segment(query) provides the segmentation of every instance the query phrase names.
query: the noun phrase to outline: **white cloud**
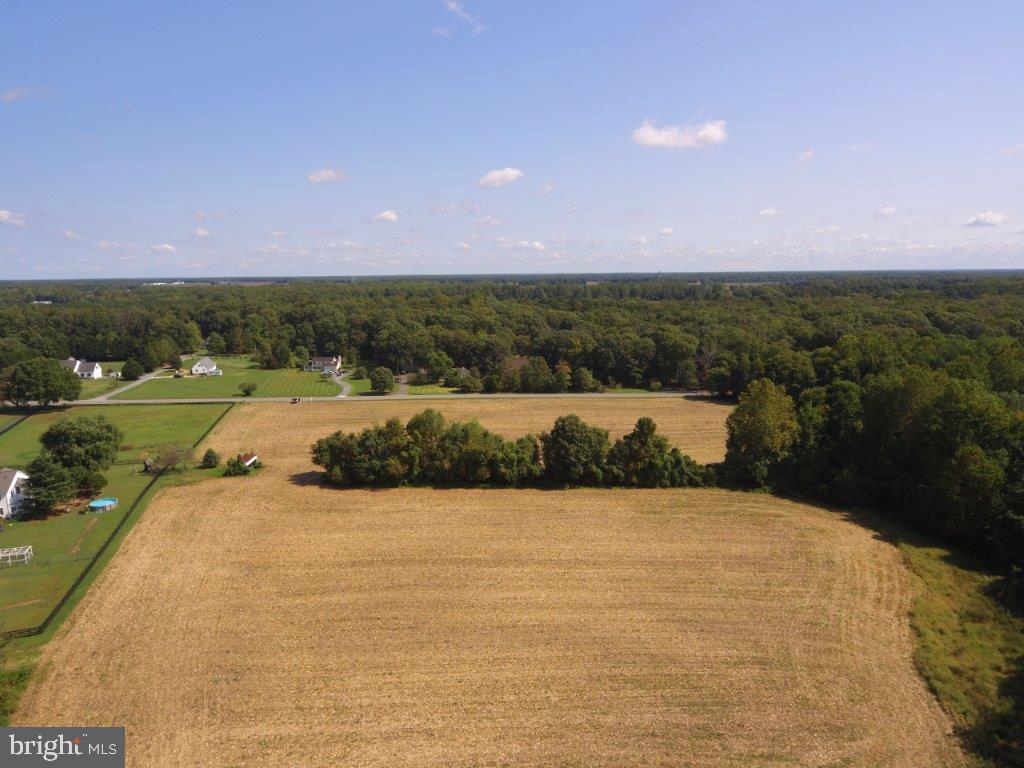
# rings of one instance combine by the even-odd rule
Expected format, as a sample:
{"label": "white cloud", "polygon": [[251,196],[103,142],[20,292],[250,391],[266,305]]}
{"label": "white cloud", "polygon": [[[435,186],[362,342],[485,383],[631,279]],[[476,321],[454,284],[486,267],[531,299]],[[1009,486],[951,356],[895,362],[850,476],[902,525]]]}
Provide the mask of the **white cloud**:
{"label": "white cloud", "polygon": [[25,87],[16,87],[0,93],[0,102],[7,103],[13,102],[21,100],[27,96],[29,92],[29,89]]}
{"label": "white cloud", "polygon": [[833,225],[824,226],[811,231],[810,234],[816,235],[841,233],[842,229],[839,225]]}
{"label": "white cloud", "polygon": [[784,215],[784,211],[780,209],[769,207],[770,208],[765,208],[759,211],[758,215],[762,217],[776,217]]}
{"label": "white cloud", "polygon": [[507,167],[499,170],[491,170],[478,180],[475,186],[486,188],[496,188],[505,186],[514,182],[523,177],[524,173],[518,168]]}
{"label": "white cloud", "polygon": [[432,30],[432,34],[436,36],[447,38],[452,38],[454,34],[454,30],[450,27],[439,26],[435,26]]}
{"label": "white cloud", "polygon": [[85,238],[80,234],[69,229],[64,229],[61,234],[66,238],[71,240],[80,242]]}
{"label": "white cloud", "polygon": [[440,205],[434,208],[433,212],[437,214],[460,215],[480,214],[482,206],[469,200],[466,200],[461,203],[452,202]]}
{"label": "white cloud", "polygon": [[978,227],[999,226],[1009,221],[1010,217],[1002,213],[987,211],[976,215],[964,222],[964,226],[973,227]]}
{"label": "white cloud", "polygon": [[134,250],[140,247],[137,244],[128,242],[121,242],[102,240],[94,244],[93,249],[105,253],[110,253]]}
{"label": "white cloud", "polygon": [[388,209],[377,214],[372,218],[376,222],[395,222],[399,219],[397,212],[392,209]]}
{"label": "white cloud", "polygon": [[288,234],[286,230],[280,229],[276,229],[271,231],[267,235],[268,237],[277,238],[282,238],[287,237]]}
{"label": "white cloud", "polygon": [[647,238],[644,234],[639,236],[635,236],[630,238],[630,242],[634,244],[642,245],[647,243]]}
{"label": "white cloud", "polygon": [[727,138],[726,124],[724,120],[709,121],[701,124],[685,126],[666,126],[658,127],[651,119],[645,119],[642,125],[634,130],[632,136],[634,142],[643,146],[669,148],[697,148],[724,143]]}
{"label": "white cloud", "polygon": [[542,242],[534,240],[534,241],[521,240],[515,241],[505,238],[498,238],[497,243],[501,248],[510,249],[521,249],[537,251],[546,251],[547,247]]}
{"label": "white cloud", "polygon": [[153,254],[174,254],[178,251],[173,245],[166,243],[152,245],[149,249],[149,252]]}
{"label": "white cloud", "polygon": [[468,251],[472,248],[469,243],[463,241],[456,244],[456,248],[461,251]]}
{"label": "white cloud", "polygon": [[456,17],[470,25],[475,33],[480,33],[486,29],[479,20],[467,11],[458,0],[442,0],[444,7]]}
{"label": "white cloud", "polygon": [[813,149],[807,149],[800,153],[797,157],[796,163],[803,164],[809,162],[816,155],[816,151]]}
{"label": "white cloud", "polygon": [[190,232],[190,236],[196,239],[207,239],[212,236],[211,232],[207,229],[201,226],[196,228]]}
{"label": "white cloud", "polygon": [[345,178],[345,174],[343,170],[335,168],[322,168],[308,174],[307,179],[310,183],[317,184],[339,182]]}
{"label": "white cloud", "polygon": [[896,214],[896,208],[893,206],[885,206],[876,211],[876,216],[880,218],[890,218]]}
{"label": "white cloud", "polygon": [[1000,153],[1005,156],[1011,156],[1024,154],[1024,143],[1019,143],[1007,147],[1001,150]]}
{"label": "white cloud", "polygon": [[844,151],[849,152],[857,152],[876,148],[875,142],[866,141],[844,147]]}
{"label": "white cloud", "polygon": [[25,228],[27,221],[27,215],[0,209],[0,224],[21,228]]}
{"label": "white cloud", "polygon": [[675,234],[674,228],[670,227],[662,227],[658,232],[659,235],[666,236],[670,236]]}
{"label": "white cloud", "polygon": [[499,226],[503,223],[500,219],[490,214],[485,214],[477,217],[477,222],[489,226]]}
{"label": "white cloud", "polygon": [[546,195],[552,193],[556,188],[554,183],[550,181],[546,181],[540,188],[540,194]]}

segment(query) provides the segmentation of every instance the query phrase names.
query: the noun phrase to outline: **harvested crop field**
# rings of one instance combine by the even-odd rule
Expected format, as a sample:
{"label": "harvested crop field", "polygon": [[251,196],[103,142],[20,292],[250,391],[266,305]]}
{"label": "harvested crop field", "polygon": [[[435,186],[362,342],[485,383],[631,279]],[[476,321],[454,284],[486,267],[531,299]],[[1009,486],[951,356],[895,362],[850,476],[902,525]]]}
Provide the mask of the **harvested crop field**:
{"label": "harvested crop field", "polygon": [[[278,451],[259,475],[162,490],[45,654],[15,717],[15,724],[127,725],[129,766],[232,766],[948,766],[960,762],[945,718],[913,670],[907,616],[910,585],[896,549],[837,514],[765,495],[696,490],[590,490],[562,491],[434,490],[342,491],[317,486],[296,470],[310,468],[304,452],[311,423],[278,423],[255,447],[295,443],[303,453],[287,463]],[[305,420],[312,408],[286,411]]]}
{"label": "harvested crop field", "polygon": [[265,462],[298,470],[311,468],[307,459],[312,441],[338,430],[354,431],[394,416],[404,421],[427,408],[432,408],[451,420],[478,419],[483,426],[506,437],[514,437],[549,430],[557,417],[571,413],[609,430],[612,440],[631,430],[639,417],[651,416],[670,443],[702,463],[724,459],[725,420],[732,407],[719,402],[687,398],[641,398],[598,396],[566,398],[513,398],[410,400],[363,398],[334,402],[318,402],[295,404],[249,404],[237,406],[216,432],[210,444],[226,456],[244,450],[256,450]]}

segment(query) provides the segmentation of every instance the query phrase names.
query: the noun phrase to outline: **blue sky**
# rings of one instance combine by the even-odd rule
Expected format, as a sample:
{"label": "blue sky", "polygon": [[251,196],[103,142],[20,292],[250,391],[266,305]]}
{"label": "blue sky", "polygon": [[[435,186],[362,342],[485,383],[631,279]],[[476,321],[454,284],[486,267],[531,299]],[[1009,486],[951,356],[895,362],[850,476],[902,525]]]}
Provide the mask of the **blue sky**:
{"label": "blue sky", "polygon": [[0,9],[0,257],[4,277],[176,276],[1024,267],[1024,3],[1016,2],[499,2],[492,0],[421,0],[394,3],[12,2]]}

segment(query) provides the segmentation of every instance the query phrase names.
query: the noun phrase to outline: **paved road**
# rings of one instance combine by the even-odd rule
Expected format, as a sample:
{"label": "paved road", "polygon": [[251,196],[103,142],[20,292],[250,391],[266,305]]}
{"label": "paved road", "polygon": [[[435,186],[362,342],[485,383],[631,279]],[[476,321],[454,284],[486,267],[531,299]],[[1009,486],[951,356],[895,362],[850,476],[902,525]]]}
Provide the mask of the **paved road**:
{"label": "paved road", "polygon": [[[709,393],[695,392],[652,392],[648,393],[562,393],[556,394],[538,393],[452,394],[431,394],[413,395],[394,393],[380,398],[391,400],[409,400],[420,401],[453,399],[457,400],[506,398],[506,399],[529,398],[562,398],[567,399],[593,397],[603,397],[625,399],[679,398],[698,399],[705,399],[709,397]],[[84,406],[99,405],[118,406],[170,404],[235,403],[286,403],[292,401],[292,397],[248,397],[234,396],[224,397],[177,399],[173,398],[155,399],[109,400],[98,398],[64,403],[60,406]],[[330,397],[302,397],[300,402],[374,401],[374,396],[347,397],[341,395]]]}

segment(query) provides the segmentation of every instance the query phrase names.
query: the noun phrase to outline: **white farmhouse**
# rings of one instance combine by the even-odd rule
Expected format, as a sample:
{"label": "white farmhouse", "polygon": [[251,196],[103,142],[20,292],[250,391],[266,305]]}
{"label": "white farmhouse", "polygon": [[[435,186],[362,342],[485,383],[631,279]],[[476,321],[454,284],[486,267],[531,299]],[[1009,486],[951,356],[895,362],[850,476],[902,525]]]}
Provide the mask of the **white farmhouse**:
{"label": "white farmhouse", "polygon": [[29,476],[20,470],[4,468],[0,470],[0,518],[9,519],[18,514],[22,503],[27,496],[26,487]]}
{"label": "white farmhouse", "polygon": [[222,371],[217,366],[209,357],[205,356],[195,362],[191,368],[192,375],[206,376],[213,375],[222,375]]}
{"label": "white farmhouse", "polygon": [[336,356],[331,357],[314,357],[306,361],[303,366],[303,370],[329,374],[337,373],[341,365],[341,358]]}
{"label": "white farmhouse", "polygon": [[98,379],[102,378],[102,369],[100,364],[95,362],[87,362],[70,357],[60,361],[60,365],[70,370],[81,379]]}

